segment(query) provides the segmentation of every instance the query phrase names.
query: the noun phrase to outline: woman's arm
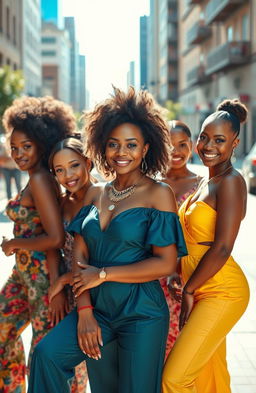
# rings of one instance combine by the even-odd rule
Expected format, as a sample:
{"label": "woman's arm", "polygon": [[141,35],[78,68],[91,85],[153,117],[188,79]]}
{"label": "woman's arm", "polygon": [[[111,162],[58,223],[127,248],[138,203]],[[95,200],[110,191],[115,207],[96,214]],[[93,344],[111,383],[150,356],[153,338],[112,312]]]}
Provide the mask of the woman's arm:
{"label": "woman's arm", "polygon": [[60,210],[53,184],[50,180],[48,174],[39,173],[31,176],[29,184],[31,192],[35,205],[35,207],[39,213],[43,228],[45,233],[32,238],[17,238],[4,242],[2,246],[4,252],[9,255],[13,253],[17,249],[24,249],[40,251],[45,251],[51,249],[55,249],[59,248],[63,245],[65,237],[64,236],[64,230],[61,218]]}
{"label": "woman's arm", "polygon": [[[81,350],[89,356],[97,360],[101,358],[101,354],[99,346],[103,345],[101,330],[94,316],[89,291],[84,291],[81,295],[76,297],[78,314],[78,342]],[[88,257],[89,257],[87,245],[85,243],[83,237],[76,233],[74,241],[72,270],[73,274],[75,274],[81,271],[81,267],[78,265],[77,261],[84,263],[88,263]]]}
{"label": "woman's arm", "polygon": [[[52,326],[57,325],[65,316],[69,311],[69,307],[68,300],[63,290],[64,285],[61,290],[52,298],[49,297],[49,302],[48,317]],[[59,264],[61,259],[59,250],[49,250],[46,254],[47,261],[49,272],[50,280],[50,284],[53,285],[57,281],[59,274]],[[50,295],[51,290],[51,286],[48,294]]]}
{"label": "woman's arm", "polygon": [[233,177],[224,178],[217,192],[216,199],[216,210],[217,214],[214,241],[202,258],[185,286],[185,290],[192,292],[203,284],[220,270],[230,256],[240,227],[241,222],[245,214],[246,192],[243,182],[239,176]]}
{"label": "woman's arm", "polygon": [[186,284],[183,291],[179,327],[182,328],[188,319],[193,307],[194,302],[194,298],[193,294],[196,289],[200,287],[220,270],[226,262],[232,252],[233,246],[237,236],[241,222],[245,214],[247,191],[243,179],[238,176],[234,176],[223,179],[217,191],[216,198],[216,210],[217,214],[214,241],[208,250],[204,255]]}

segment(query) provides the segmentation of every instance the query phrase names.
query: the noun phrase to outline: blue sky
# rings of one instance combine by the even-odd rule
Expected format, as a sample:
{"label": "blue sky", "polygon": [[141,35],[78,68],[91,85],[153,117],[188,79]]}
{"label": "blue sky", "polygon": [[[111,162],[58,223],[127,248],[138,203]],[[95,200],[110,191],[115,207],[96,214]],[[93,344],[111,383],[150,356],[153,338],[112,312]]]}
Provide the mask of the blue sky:
{"label": "blue sky", "polygon": [[91,106],[107,97],[112,92],[111,83],[121,88],[126,88],[126,78],[129,67],[129,62],[134,60],[136,62],[137,80],[138,82],[139,62],[139,17],[145,15],[149,15],[149,0],[63,0],[63,16],[75,16],[77,27],[77,37],[80,47],[80,53],[86,55],[87,63],[87,82],[90,92]]}

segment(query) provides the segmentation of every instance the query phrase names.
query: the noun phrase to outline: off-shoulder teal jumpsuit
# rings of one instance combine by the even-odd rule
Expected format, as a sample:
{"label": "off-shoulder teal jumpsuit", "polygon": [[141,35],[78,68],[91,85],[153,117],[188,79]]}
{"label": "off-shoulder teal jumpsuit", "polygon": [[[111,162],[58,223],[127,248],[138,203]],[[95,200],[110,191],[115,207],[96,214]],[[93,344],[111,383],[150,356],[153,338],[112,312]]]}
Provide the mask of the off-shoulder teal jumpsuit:
{"label": "off-shoulder teal jumpsuit", "polygon": [[[92,393],[161,393],[161,379],[169,321],[169,313],[165,298],[158,280],[145,283],[130,283],[106,282],[99,286],[90,290],[92,304],[94,308],[94,314],[102,330],[103,341],[102,360],[89,359],[80,349],[77,340],[77,313],[75,309],[45,337],[37,346],[33,356],[28,393],[69,393],[68,381],[73,375],[74,367],[86,358],[90,384]],[[99,267],[116,266],[131,264],[152,257],[152,245],[163,247],[172,244],[176,244],[180,256],[187,254],[186,248],[178,216],[174,213],[160,211],[153,208],[145,208],[141,207],[128,209],[114,217],[105,231],[101,230],[98,211],[94,204],[83,207],[70,225],[69,230],[82,235],[89,249],[90,264]]]}

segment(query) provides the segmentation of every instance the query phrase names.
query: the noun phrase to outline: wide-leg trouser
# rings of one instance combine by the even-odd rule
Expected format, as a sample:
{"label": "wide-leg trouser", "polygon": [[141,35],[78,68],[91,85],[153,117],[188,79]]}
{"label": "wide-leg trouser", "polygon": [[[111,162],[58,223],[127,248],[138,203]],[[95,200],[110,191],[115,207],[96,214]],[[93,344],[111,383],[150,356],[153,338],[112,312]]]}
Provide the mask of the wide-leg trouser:
{"label": "wide-leg trouser", "polygon": [[237,299],[220,299],[215,297],[202,299],[197,302],[186,324],[182,330],[166,362],[163,374],[163,393],[230,393],[230,379],[226,364],[225,337],[244,312],[247,306],[249,297],[248,291],[246,295]]}
{"label": "wide-leg trouser", "polygon": [[92,393],[139,393],[143,392],[152,393],[160,393],[162,371],[169,321],[168,310],[162,316],[160,314],[142,319],[127,318],[116,322],[105,320],[103,316],[95,311],[97,321],[101,327],[104,345],[101,349],[102,355],[101,360],[90,359],[79,349],[77,338],[77,311],[73,310],[70,314],[53,329],[36,347],[32,360],[28,393],[69,393],[68,381],[73,375],[73,368],[82,361],[86,359],[89,378]]}

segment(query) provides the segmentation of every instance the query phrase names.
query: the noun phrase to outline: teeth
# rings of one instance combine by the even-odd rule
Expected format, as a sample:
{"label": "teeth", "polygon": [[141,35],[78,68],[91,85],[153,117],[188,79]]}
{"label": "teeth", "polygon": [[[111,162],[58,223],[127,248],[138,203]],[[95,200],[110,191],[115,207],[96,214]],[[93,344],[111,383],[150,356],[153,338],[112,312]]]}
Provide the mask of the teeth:
{"label": "teeth", "polygon": [[204,156],[207,158],[214,158],[218,155],[216,154],[208,154],[204,153]]}
{"label": "teeth", "polygon": [[182,159],[180,158],[172,158],[172,161],[180,161]]}
{"label": "teeth", "polygon": [[116,161],[118,165],[119,164],[127,164],[130,162],[128,161]]}
{"label": "teeth", "polygon": [[76,184],[77,182],[77,180],[72,181],[68,182],[67,183],[68,186],[72,186]]}

